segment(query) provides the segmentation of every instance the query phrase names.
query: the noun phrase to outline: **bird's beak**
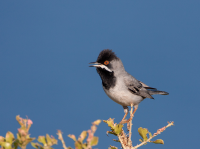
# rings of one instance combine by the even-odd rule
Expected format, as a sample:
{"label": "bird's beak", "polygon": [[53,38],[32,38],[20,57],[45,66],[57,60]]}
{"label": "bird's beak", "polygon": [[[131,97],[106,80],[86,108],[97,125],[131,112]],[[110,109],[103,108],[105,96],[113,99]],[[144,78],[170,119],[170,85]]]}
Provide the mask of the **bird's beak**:
{"label": "bird's beak", "polygon": [[103,64],[96,62],[91,62],[88,64],[94,64],[88,67],[99,67]]}
{"label": "bird's beak", "polygon": [[91,62],[88,64],[94,64],[88,67],[94,67],[98,68],[99,67],[106,70],[110,72],[112,72],[112,70],[111,70],[106,66],[100,63],[96,62]]}

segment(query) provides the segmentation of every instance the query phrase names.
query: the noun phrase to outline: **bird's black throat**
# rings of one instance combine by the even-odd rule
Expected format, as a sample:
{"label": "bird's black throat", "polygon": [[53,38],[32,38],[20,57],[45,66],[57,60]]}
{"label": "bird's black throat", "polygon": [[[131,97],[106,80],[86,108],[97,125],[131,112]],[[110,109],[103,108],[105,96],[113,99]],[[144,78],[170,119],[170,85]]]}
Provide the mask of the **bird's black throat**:
{"label": "bird's black throat", "polygon": [[99,68],[97,68],[97,71],[100,76],[102,80],[102,84],[104,88],[108,90],[113,87],[115,86],[116,82],[116,77],[114,76],[114,72],[108,72],[107,70]]}

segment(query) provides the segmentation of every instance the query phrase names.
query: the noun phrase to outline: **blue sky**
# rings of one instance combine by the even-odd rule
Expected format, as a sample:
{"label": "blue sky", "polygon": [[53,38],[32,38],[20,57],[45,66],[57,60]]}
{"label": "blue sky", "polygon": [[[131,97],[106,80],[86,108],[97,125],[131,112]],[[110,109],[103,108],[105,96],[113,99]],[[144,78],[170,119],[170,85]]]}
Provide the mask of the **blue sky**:
{"label": "blue sky", "polygon": [[[144,127],[153,132],[167,124],[167,121],[175,121],[175,126],[168,129],[155,139],[163,138],[165,145],[149,144],[140,148],[156,149],[179,148],[199,148],[198,138],[200,130],[199,107],[200,103],[198,89],[200,70],[200,62],[199,58],[200,52],[200,0],[189,1],[185,0],[161,0],[95,1],[90,0],[86,1],[41,1],[37,0],[31,1],[0,1],[0,86],[1,120],[0,135],[4,135],[8,130],[16,134],[19,126],[14,116],[19,115],[25,118],[27,115],[33,122],[30,132],[33,138],[48,133],[55,136],[58,129],[62,130],[67,146],[74,146],[73,141],[66,135],[71,134],[79,135],[82,130],[88,130],[92,122],[97,119],[115,118],[116,123],[120,121],[124,113],[122,107],[108,98],[102,88],[100,78],[94,68],[90,68],[88,63],[96,60],[100,51],[108,48],[113,50],[122,61],[127,71],[135,77],[150,86],[169,92],[168,96],[155,95],[155,100],[147,99],[141,102],[133,120],[133,144],[139,143],[140,136],[137,132],[138,127]],[[120,148],[119,143],[112,142],[113,136],[106,137],[106,131],[110,130],[105,123],[100,123],[96,135],[100,137],[97,148],[103,149],[113,145]],[[61,142],[53,148],[62,148]]]}

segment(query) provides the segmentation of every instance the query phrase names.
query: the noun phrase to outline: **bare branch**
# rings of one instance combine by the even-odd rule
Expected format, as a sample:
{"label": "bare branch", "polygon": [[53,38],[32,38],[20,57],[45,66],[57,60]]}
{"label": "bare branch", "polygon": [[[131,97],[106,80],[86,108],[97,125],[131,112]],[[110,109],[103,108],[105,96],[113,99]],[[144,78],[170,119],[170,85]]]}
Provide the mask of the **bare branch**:
{"label": "bare branch", "polygon": [[134,116],[132,113],[133,113],[133,104],[131,104],[130,118],[131,118],[130,122],[129,123],[129,135],[128,146],[131,147],[132,145],[131,137],[132,133],[132,120]]}
{"label": "bare branch", "polygon": [[130,149],[136,149],[141,146],[147,143],[148,142],[150,142],[150,140],[162,132],[167,128],[175,124],[174,123],[172,120],[172,122],[168,122],[168,125],[161,128],[157,130],[157,132],[152,135],[154,136],[152,136],[148,139],[140,144],[133,147]]}
{"label": "bare branch", "polygon": [[61,140],[62,144],[64,149],[68,149],[65,144],[62,134],[61,130],[58,130],[57,136],[58,134],[58,139]]}

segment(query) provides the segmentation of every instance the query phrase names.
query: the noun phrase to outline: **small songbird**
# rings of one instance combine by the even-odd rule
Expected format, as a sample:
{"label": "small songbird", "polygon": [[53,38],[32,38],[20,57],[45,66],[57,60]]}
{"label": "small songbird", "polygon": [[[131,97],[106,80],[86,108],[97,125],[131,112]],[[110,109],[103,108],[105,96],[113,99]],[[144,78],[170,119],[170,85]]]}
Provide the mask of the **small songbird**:
{"label": "small songbird", "polygon": [[102,80],[102,85],[105,92],[108,96],[110,98],[117,103],[123,106],[123,107],[125,114],[121,122],[120,121],[121,124],[129,122],[130,118],[129,120],[125,120],[126,117],[128,113],[128,106],[131,106],[131,103],[134,107],[134,110],[132,114],[133,116],[134,114],[138,108],[139,103],[145,99],[146,98],[148,98],[155,99],[151,96],[155,94],[168,95],[168,93],[164,91],[160,91],[155,88],[150,87],[135,78],[127,72],[126,72],[122,62],[115,54],[112,50],[106,49],[102,51],[101,51],[96,61],[97,62],[92,62],[88,64],[94,64],[89,67],[96,67],[96,69]]}

